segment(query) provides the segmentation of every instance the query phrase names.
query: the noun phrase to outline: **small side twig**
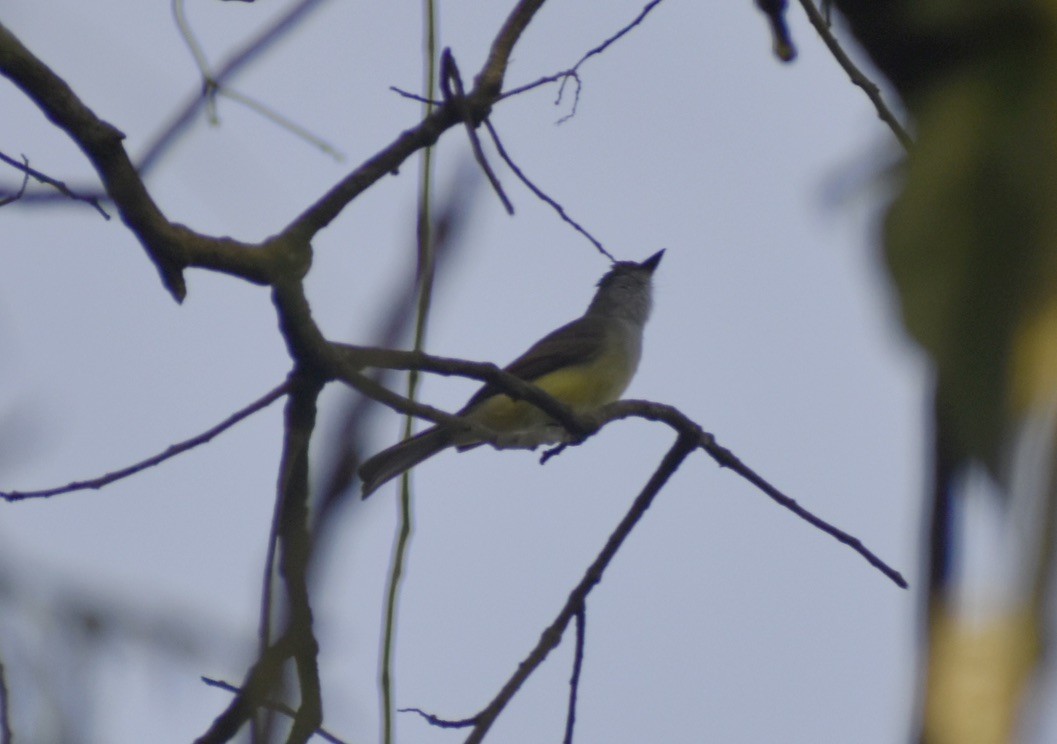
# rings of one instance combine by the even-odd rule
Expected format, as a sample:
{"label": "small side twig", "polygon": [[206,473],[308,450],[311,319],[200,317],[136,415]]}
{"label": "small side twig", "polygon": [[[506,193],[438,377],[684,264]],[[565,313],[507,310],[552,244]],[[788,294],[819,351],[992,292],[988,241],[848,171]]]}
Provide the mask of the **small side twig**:
{"label": "small side twig", "polygon": [[536,196],[554,209],[560,218],[589,240],[597,250],[612,261],[616,261],[612,254],[590,233],[575,220],[568,215],[562,205],[545,193],[528,178],[507,152],[490,120],[485,120],[485,124],[500,156],[517,176]]}
{"label": "small side twig", "polygon": [[185,441],[172,445],[162,452],[132,465],[89,480],[75,481],[64,486],[36,491],[18,492],[20,491],[0,492],[0,498],[12,502],[33,498],[44,498],[76,491],[90,489],[97,490],[109,484],[133,475],[163,462],[190,449],[206,443],[220,434],[254,413],[266,407],[289,391],[289,382],[285,382],[279,386],[210,429]]}
{"label": "small side twig", "polygon": [[405,98],[413,100],[417,102],[434,106],[438,106],[443,105],[444,101],[434,100],[429,98],[412,92],[407,91],[396,86],[390,86],[388,89]]}
{"label": "small side twig", "polygon": [[440,86],[446,102],[456,102],[468,134],[475,159],[488,179],[509,215],[514,215],[514,208],[484,154],[476,129],[479,124],[474,118],[472,110],[466,103],[466,95],[460,72],[449,47],[441,53],[440,64]]}
{"label": "small side twig", "polygon": [[633,20],[607,39],[597,46],[585,53],[575,65],[571,69],[576,72],[588,59],[604,52],[607,48],[623,37],[643,22],[650,12],[658,6],[662,0],[650,0],[643,8],[637,16]]}
{"label": "small side twig", "polygon": [[416,707],[410,707],[408,708],[401,708],[396,712],[405,713],[416,713],[434,727],[451,729],[466,728],[476,725],[480,716],[474,716],[469,718],[453,720],[445,719]]}
{"label": "small side twig", "polygon": [[211,71],[203,49],[188,21],[184,9],[184,0],[173,0],[172,5],[173,15],[181,36],[192,55],[203,81],[202,90],[202,98],[206,106],[207,114],[211,124],[217,124],[215,101],[217,95],[222,95],[241,104],[340,162],[344,159],[344,155],[332,145],[267,105],[228,86]]}
{"label": "small side twig", "polygon": [[288,634],[280,638],[261,655],[247,673],[245,680],[223,712],[215,718],[207,731],[195,740],[195,744],[222,744],[234,738],[246,721],[250,719],[255,711],[268,697],[268,693],[279,679],[283,664],[294,652],[294,642]]}
{"label": "small side twig", "polygon": [[712,441],[709,445],[703,447],[721,466],[732,470],[754,485],[772,500],[792,512],[803,520],[851,548],[901,588],[906,589],[909,585],[901,573],[890,566],[869,549],[857,538],[822,519],[798,504],[795,500],[787,496],[742,462],[731,452]]}
{"label": "small side twig", "polygon": [[813,0],[799,0],[809,20],[836,60],[848,75],[852,83],[862,89],[873,104],[879,117],[891,130],[904,149],[909,152],[914,144],[912,138],[883,99],[879,87],[859,69],[845,52],[833,34],[826,18],[815,6]]}
{"label": "small side twig", "polygon": [[755,486],[775,502],[791,511],[805,521],[853,549],[868,562],[901,588],[908,589],[908,583],[900,572],[890,566],[870,550],[858,539],[806,510],[741,461],[733,452],[718,444],[712,435],[701,431],[698,425],[675,407],[643,400],[621,400],[607,406],[598,414],[601,423],[633,416],[665,423],[677,431],[684,433],[700,432],[698,446],[711,456],[716,463],[731,470]]}
{"label": "small side twig", "polygon": [[[282,702],[268,699],[260,702],[261,707],[277,712],[290,718],[295,718],[296,711],[288,705]],[[242,689],[225,681],[202,676],[201,681],[207,685],[236,694],[242,694]],[[346,742],[330,732],[325,727],[320,727],[313,733],[331,744],[346,744]]]}
{"label": "small side twig", "polygon": [[[0,198],[0,207],[2,207],[19,200],[25,193],[29,181],[28,160],[24,154],[22,157],[24,166],[23,171],[23,176],[21,184],[17,192],[10,196],[6,197]],[[0,153],[0,157],[7,158]]]}
{"label": "small side twig", "polygon": [[578,105],[582,86],[579,74],[579,69],[588,59],[602,53],[610,46],[643,22],[647,16],[663,0],[651,0],[644,7],[637,17],[614,34],[595,47],[586,52],[575,65],[568,69],[539,79],[531,83],[520,86],[503,93],[500,99],[520,94],[549,83],[560,82],[559,90],[554,103],[559,106],[563,97],[565,86],[569,79],[573,79],[576,84],[573,104],[569,113],[559,119],[557,123],[561,124],[570,119],[575,115]]}
{"label": "small side twig", "polygon": [[74,192],[63,182],[52,178],[30,167],[28,159],[24,156],[21,164],[0,151],[0,160],[23,172],[24,176],[22,186],[17,196],[11,199],[5,199],[0,205],[8,203],[21,197],[25,190],[28,177],[32,177],[40,183],[51,186],[65,196],[71,199],[84,202],[92,206],[104,219],[109,220],[110,216],[100,204],[98,199],[93,196],[83,196]]}

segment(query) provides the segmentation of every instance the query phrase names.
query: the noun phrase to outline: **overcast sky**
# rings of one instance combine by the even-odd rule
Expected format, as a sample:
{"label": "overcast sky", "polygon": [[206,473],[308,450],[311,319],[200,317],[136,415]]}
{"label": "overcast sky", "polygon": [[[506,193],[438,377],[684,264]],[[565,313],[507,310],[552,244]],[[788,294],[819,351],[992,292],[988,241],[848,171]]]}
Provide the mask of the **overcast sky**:
{"label": "overcast sky", "polygon": [[[584,66],[577,116],[557,127],[571,100],[554,107],[554,86],[500,103],[492,118],[513,158],[620,259],[639,260],[664,247],[642,365],[627,395],[674,404],[799,503],[860,538],[916,585],[928,376],[922,357],[902,336],[876,243],[886,192],[883,172],[898,150],[864,95],[851,85],[795,7],[789,13],[801,56],[789,66],[773,58],[765,21],[751,4],[665,1],[632,33]],[[589,599],[578,742],[893,742],[905,733],[913,678],[915,594],[899,589],[857,556],[698,453],[674,476]],[[206,429],[281,382],[290,367],[267,291],[224,276],[190,270],[188,299],[176,306],[130,232],[81,204],[3,211],[0,334],[1,489],[53,486],[123,466]],[[85,696],[93,742],[187,742],[202,733],[229,697],[200,683],[200,674],[239,682],[250,660],[281,436],[281,405],[274,405],[202,448],[104,490],[2,506],[0,554],[9,589],[0,606],[0,655],[7,668],[20,742],[41,729],[40,710],[18,705],[32,658],[55,649],[56,626],[47,619],[57,585],[143,618],[166,617],[206,639],[177,657],[143,641],[110,640],[100,648]],[[673,440],[667,427],[632,419],[541,466],[526,452],[445,453],[416,470],[416,530],[400,612],[397,703],[458,719],[483,707],[536,641]],[[420,88],[420,4],[328,2],[297,32],[234,80],[234,85],[330,141],[347,157],[338,163],[255,114],[221,98],[218,127],[199,120],[146,181],[167,216],[202,232],[256,241],[274,233],[341,177],[416,121],[420,108],[387,88]],[[507,363],[542,334],[581,314],[608,262],[516,181],[488,150],[517,211],[508,217],[487,186],[476,187],[464,240],[437,290],[427,349],[438,354]],[[165,3],[6,0],[3,21],[102,117],[122,129],[135,156],[201,82]],[[386,486],[366,504],[343,510],[315,592],[326,726],[351,743],[377,740],[376,679],[384,582],[396,520],[395,486]],[[416,165],[409,162],[398,177],[383,179],[317,236],[308,289],[316,319],[331,339],[363,343],[406,278],[413,253]],[[546,4],[512,55],[508,88],[565,68],[640,12],[642,1],[576,2]],[[56,177],[80,183],[93,175],[82,155],[9,84],[0,86],[0,149]],[[517,744],[561,740],[572,646],[570,634],[498,721],[492,740]],[[221,60],[286,4],[189,2],[187,14],[212,63]],[[511,3],[441,2],[441,37],[470,79]],[[440,199],[470,153],[463,130],[452,129],[437,148]],[[433,405],[456,410],[475,387],[466,380],[428,380],[421,393]],[[400,741],[454,742],[464,737],[400,715]],[[322,462],[342,395],[325,393],[314,453]],[[391,412],[372,421],[378,449],[397,441],[401,421]]]}

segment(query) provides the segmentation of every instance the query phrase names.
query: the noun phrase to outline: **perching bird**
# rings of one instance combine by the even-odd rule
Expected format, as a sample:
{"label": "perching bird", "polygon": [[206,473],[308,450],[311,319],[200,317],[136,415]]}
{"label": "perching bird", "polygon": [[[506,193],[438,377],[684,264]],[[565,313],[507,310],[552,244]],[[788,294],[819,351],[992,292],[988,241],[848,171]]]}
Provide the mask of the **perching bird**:
{"label": "perching bird", "polygon": [[[641,263],[617,262],[599,282],[595,296],[582,316],[545,336],[504,369],[507,373],[533,384],[579,413],[587,413],[618,399],[630,383],[640,360],[644,327],[652,307],[652,275],[664,254],[663,249]],[[458,431],[443,425],[436,425],[371,457],[359,469],[364,498],[388,481],[435,454],[451,446],[467,449],[483,442],[471,431]],[[484,385],[457,414],[500,435],[516,436],[540,431],[554,426],[554,421],[540,409],[528,402],[511,398],[491,385]]]}

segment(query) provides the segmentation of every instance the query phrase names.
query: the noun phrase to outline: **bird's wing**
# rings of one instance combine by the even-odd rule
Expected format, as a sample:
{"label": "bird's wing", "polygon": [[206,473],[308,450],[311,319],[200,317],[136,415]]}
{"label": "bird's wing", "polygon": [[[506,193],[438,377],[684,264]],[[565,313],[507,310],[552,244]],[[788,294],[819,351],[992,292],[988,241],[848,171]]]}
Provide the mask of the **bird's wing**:
{"label": "bird's wing", "polygon": [[[504,368],[505,371],[529,383],[562,367],[589,363],[600,355],[604,347],[607,327],[603,318],[595,316],[583,316],[557,329],[538,341],[528,350]],[[490,383],[480,388],[460,412],[464,413],[483,400],[497,393],[501,390]]]}

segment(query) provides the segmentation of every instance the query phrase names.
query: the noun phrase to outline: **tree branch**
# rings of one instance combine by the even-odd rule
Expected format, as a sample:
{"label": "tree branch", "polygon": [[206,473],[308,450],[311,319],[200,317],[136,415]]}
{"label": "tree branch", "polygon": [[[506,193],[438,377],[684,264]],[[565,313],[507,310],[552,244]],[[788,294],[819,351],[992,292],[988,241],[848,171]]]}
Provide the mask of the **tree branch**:
{"label": "tree branch", "polygon": [[681,433],[621,521],[611,534],[603,548],[569,596],[565,604],[553,622],[545,629],[536,645],[493,699],[475,718],[475,724],[465,744],[479,744],[493,723],[523,684],[560,642],[567,626],[583,610],[587,596],[601,580],[606,569],[621,546],[652,503],[654,498],[683,461],[700,444],[697,437]]}
{"label": "tree branch", "polygon": [[901,588],[908,589],[908,584],[902,574],[890,566],[870,550],[858,539],[813,514],[799,505],[795,500],[787,496],[746,465],[729,450],[719,445],[711,434],[701,431],[699,425],[672,406],[641,400],[621,400],[607,406],[597,414],[599,426],[606,422],[632,416],[666,423],[678,432],[688,434],[696,431],[700,432],[699,446],[703,449],[722,467],[730,469],[751,483],[773,500],[813,526],[828,534],[852,549]]}
{"label": "tree branch", "polygon": [[[297,672],[300,702],[288,740],[288,744],[305,744],[322,723],[322,702],[317,660],[319,648],[314,633],[307,579],[312,550],[308,521],[309,479],[309,446],[315,425],[317,400],[323,386],[323,380],[295,372],[291,380],[292,388],[287,401],[284,444],[277,490],[276,517],[274,531],[279,551],[279,574],[285,583],[288,608],[287,628],[284,635],[290,639]],[[270,616],[268,607],[262,607],[262,618]],[[267,648],[266,621],[262,650]]]}
{"label": "tree branch", "polygon": [[44,498],[86,489],[98,489],[152,467],[193,448],[206,443],[249,416],[266,407],[289,391],[289,382],[285,382],[257,400],[233,414],[217,425],[187,440],[170,446],[165,451],[134,464],[93,479],[72,482],[64,486],[44,490],[21,492],[17,491],[0,492],[1,499],[11,502],[34,498]]}
{"label": "tree branch", "polygon": [[[26,177],[32,177],[40,183],[52,186],[63,195],[71,199],[85,202],[92,206],[104,219],[109,220],[110,216],[101,206],[98,199],[93,196],[84,196],[73,192],[66,184],[30,167],[28,161],[20,163],[0,151],[0,160],[23,172]],[[18,196],[24,192],[26,184],[25,178]]]}
{"label": "tree branch", "polygon": [[[266,700],[260,703],[261,707],[280,713],[292,719],[296,717],[296,711],[288,705],[280,701]],[[224,681],[202,676],[201,681],[207,685],[239,695],[243,691],[238,687]],[[314,733],[331,744],[346,744],[346,742],[321,726]]]}
{"label": "tree branch", "polygon": [[287,635],[279,639],[262,654],[248,672],[239,692],[203,735],[195,740],[195,744],[223,744],[234,738],[240,729],[253,714],[268,698],[268,693],[280,678],[283,662],[293,654],[293,643]]}
{"label": "tree branch", "polygon": [[906,151],[910,151],[914,144],[912,138],[883,99],[879,87],[856,66],[833,35],[825,18],[815,6],[813,0],[799,0],[809,20],[832,54],[848,75],[852,83],[862,89],[873,104],[879,117],[892,131],[898,141]]}

